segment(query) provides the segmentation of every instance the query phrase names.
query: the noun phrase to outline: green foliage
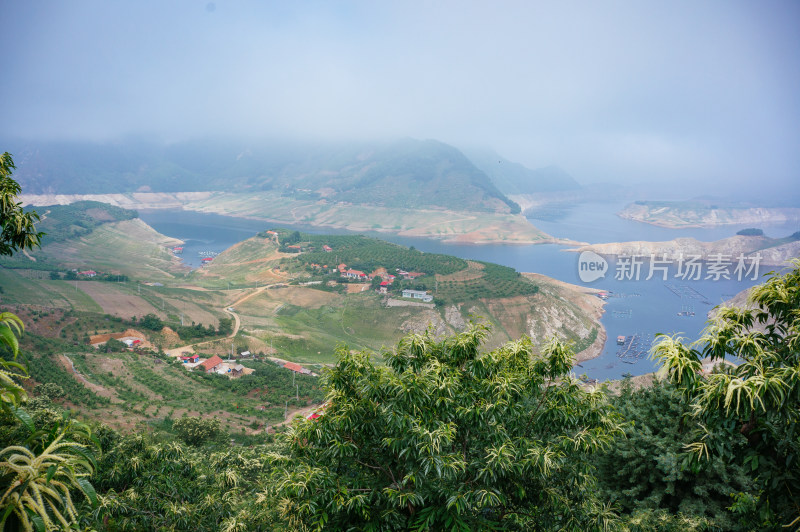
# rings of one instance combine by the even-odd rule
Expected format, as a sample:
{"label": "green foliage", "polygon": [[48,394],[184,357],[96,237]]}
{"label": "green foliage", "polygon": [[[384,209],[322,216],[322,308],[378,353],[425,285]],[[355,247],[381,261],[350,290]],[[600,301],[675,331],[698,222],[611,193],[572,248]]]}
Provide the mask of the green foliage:
{"label": "green foliage", "polygon": [[26,369],[16,361],[19,348],[19,342],[17,336],[22,334],[24,326],[19,317],[9,312],[0,312],[0,349],[7,348],[10,352],[13,360],[7,360],[0,350],[0,410],[7,411],[16,407],[26,399],[27,394],[17,381],[27,375]]}
{"label": "green foliage", "polygon": [[29,151],[36,154],[28,165],[37,169],[25,176],[33,192],[86,193],[133,192],[144,185],[157,192],[180,192],[202,190],[275,190],[286,196],[310,202],[318,200],[320,188],[333,191],[324,198],[331,202],[346,202],[358,204],[375,204],[406,209],[422,207],[443,207],[455,210],[492,212],[510,208],[502,203],[510,203],[483,172],[479,170],[456,148],[436,141],[405,139],[393,142],[314,144],[287,143],[244,146],[234,142],[221,142],[217,139],[177,143],[167,147],[138,143],[109,144],[39,143]]}
{"label": "green foliage", "polygon": [[[438,283],[438,288],[435,297],[449,303],[457,303],[474,301],[478,299],[491,299],[530,295],[538,293],[539,287],[532,281],[524,277],[512,268],[491,263],[479,262],[482,266],[481,275],[464,281],[442,281]],[[433,290],[437,285],[425,279],[418,279],[415,284],[422,280],[423,289]]]}
{"label": "green foliage", "polygon": [[230,335],[233,331],[233,318],[219,318],[218,330],[218,334],[224,336]]}
{"label": "green foliage", "polygon": [[113,338],[110,338],[103,347],[104,351],[109,353],[114,352],[122,352],[127,351],[128,346],[124,343],[120,341]]}
{"label": "green foliage", "polygon": [[95,511],[85,513],[84,525],[98,529],[136,532],[144,530],[190,530],[202,532],[265,530],[286,530],[274,517],[274,507],[268,503],[256,504],[257,494],[262,488],[262,482],[270,470],[269,447],[264,446],[218,450],[186,446],[176,441],[161,441],[146,435],[113,436],[99,464],[95,482],[100,503]]}
{"label": "green foliage", "polygon": [[[425,273],[429,275],[438,274],[450,274],[466,268],[468,264],[463,259],[441,254],[425,253],[388,242],[359,235],[323,235],[301,234],[302,241],[308,243],[310,250],[296,258],[302,265],[325,264],[334,267],[343,262],[350,268],[370,273],[380,267],[384,267],[392,274],[396,268]],[[332,247],[332,252],[322,251],[323,244]]]}
{"label": "green foliage", "polygon": [[[774,273],[766,283],[752,289],[750,297],[757,309],[720,308],[695,346],[688,346],[671,337],[662,337],[653,352],[672,382],[676,383],[692,404],[694,420],[700,428],[689,448],[695,460],[706,461],[716,458],[744,467],[758,490],[758,518],[753,525],[763,529],[775,527],[779,523],[796,527],[800,522],[800,433],[797,428],[800,421],[800,271],[800,259],[795,259],[791,270],[784,273]],[[699,371],[702,357],[719,360],[736,355],[742,363],[730,370],[701,377]]]}
{"label": "green foliage", "polygon": [[10,256],[15,252],[39,246],[43,233],[37,232],[34,223],[40,219],[36,211],[24,212],[20,204],[15,201],[21,190],[21,186],[10,176],[15,168],[11,154],[5,152],[0,157],[0,256]]}
{"label": "green foliage", "polygon": [[95,201],[80,201],[67,205],[55,205],[47,207],[48,213],[46,218],[40,222],[40,227],[45,230],[47,237],[45,242],[58,242],[87,235],[100,226],[107,223],[133,219],[138,217],[138,212]]}
{"label": "green foliage", "polygon": [[53,399],[61,398],[65,396],[65,392],[63,388],[59,385],[54,383],[46,383],[42,384],[38,384],[33,391],[36,396],[46,398],[52,401]]}
{"label": "green foliage", "polygon": [[292,406],[304,406],[321,403],[325,396],[319,378],[302,374],[295,374],[291,371],[271,363],[248,362],[248,367],[255,369],[254,373],[231,380],[224,376],[203,373],[195,371],[189,374],[189,378],[199,381],[212,387],[220,392],[227,392],[237,396],[254,395],[263,404],[280,406],[269,419],[278,420],[283,417],[283,408],[287,402]]}
{"label": "green foliage", "polygon": [[147,329],[155,331],[159,331],[163,329],[164,324],[162,320],[157,316],[155,314],[149,313],[139,320],[139,325]]}
{"label": "green foliage", "polygon": [[754,228],[747,228],[739,231],[735,234],[742,236],[762,236],[765,234],[764,233],[762,229]]}
{"label": "green foliage", "polygon": [[698,429],[691,418],[691,405],[684,394],[673,384],[657,381],[650,386],[634,391],[627,379],[619,396],[612,399],[612,403],[625,420],[624,433],[604,452],[595,459],[598,469],[598,479],[602,498],[617,506],[634,521],[643,519],[646,512],[663,512],[672,516],[680,515],[726,529],[731,529],[736,522],[726,510],[732,503],[731,494],[751,489],[750,482],[741,466],[731,464],[717,457],[701,464],[701,468],[690,468],[690,459],[684,454],[684,447],[692,442],[693,429]]}
{"label": "green foliage", "polygon": [[194,417],[184,417],[173,422],[173,429],[181,440],[190,445],[201,445],[216,438],[220,433],[220,423],[218,419],[205,419]]}
{"label": "green foliage", "polygon": [[289,433],[290,447],[275,475],[274,493],[282,516],[295,528],[408,530],[485,529],[500,527],[519,530],[561,528],[582,529],[607,527],[615,517],[595,496],[591,464],[580,457],[606,447],[620,427],[602,391],[585,392],[568,374],[573,362],[571,351],[553,340],[540,356],[533,355],[530,340],[525,338],[484,354],[479,349],[488,332],[485,326],[475,325],[463,333],[436,341],[431,334],[407,336],[393,352],[383,353],[387,367],[374,366],[368,354],[338,349],[339,364],[325,376],[329,391],[326,409],[320,419],[294,424]]}
{"label": "green foliage", "polygon": [[[212,337],[222,333],[217,332],[212,325],[204,326],[201,324],[193,324],[189,326],[178,325],[172,327],[174,330],[182,340],[194,339]],[[146,315],[143,321],[147,319]],[[150,327],[146,325],[144,326],[150,328]]]}
{"label": "green foliage", "polygon": [[35,432],[32,436],[34,442],[40,442],[42,449],[38,452],[32,444],[9,446],[0,451],[0,486],[7,486],[0,497],[0,525],[9,530],[21,528],[27,531],[38,530],[67,529],[78,522],[78,514],[71,493],[79,493],[92,503],[96,503],[96,492],[88,479],[95,471],[96,463],[90,446],[74,440],[91,440],[91,432],[83,425],[71,422],[64,427],[41,435]]}

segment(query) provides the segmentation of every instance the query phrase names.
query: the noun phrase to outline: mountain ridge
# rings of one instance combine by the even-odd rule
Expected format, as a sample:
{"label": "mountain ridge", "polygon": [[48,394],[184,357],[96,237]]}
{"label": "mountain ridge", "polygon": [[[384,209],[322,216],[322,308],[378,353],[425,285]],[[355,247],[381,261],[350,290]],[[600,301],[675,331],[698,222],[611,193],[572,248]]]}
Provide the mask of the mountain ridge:
{"label": "mountain ridge", "polygon": [[202,140],[165,145],[133,141],[120,143],[40,142],[9,142],[17,162],[16,176],[26,194],[88,194],[147,192],[198,192],[215,190],[258,191],[275,191],[289,196],[338,202],[406,208],[420,206],[516,214],[520,208],[499,190],[489,177],[456,148],[435,140],[401,139],[389,142],[321,144],[271,143],[250,144],[230,141]]}

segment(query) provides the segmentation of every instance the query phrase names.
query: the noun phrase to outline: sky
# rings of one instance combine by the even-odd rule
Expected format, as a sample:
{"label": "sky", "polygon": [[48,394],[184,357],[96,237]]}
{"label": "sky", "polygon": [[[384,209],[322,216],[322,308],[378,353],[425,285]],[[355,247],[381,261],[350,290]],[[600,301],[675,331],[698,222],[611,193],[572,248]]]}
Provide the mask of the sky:
{"label": "sky", "polygon": [[113,141],[132,135],[167,142],[206,137],[366,140],[405,137],[440,140],[459,146],[486,146],[533,169],[556,163],[582,182],[716,183],[731,188],[800,187],[800,1],[623,1],[349,1],[109,1],[0,0],[3,78],[0,88],[0,135],[8,137]]}

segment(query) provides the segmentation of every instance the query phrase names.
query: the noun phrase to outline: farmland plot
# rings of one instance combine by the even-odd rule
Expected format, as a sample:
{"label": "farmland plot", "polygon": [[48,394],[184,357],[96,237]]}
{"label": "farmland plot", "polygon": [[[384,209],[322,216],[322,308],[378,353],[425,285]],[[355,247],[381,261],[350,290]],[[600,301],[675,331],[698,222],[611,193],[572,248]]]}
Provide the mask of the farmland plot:
{"label": "farmland plot", "polygon": [[141,317],[149,313],[155,314],[162,318],[165,317],[164,313],[137,295],[129,294],[118,288],[113,283],[93,281],[76,281],[77,286],[88,295],[101,307],[103,312],[109,314],[127,319],[129,319],[135,316]]}

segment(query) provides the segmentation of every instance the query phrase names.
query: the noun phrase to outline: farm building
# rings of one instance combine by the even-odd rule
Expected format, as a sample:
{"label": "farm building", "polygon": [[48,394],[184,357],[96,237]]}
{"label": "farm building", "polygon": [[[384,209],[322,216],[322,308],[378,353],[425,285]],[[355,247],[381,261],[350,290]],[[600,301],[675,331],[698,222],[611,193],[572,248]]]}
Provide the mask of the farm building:
{"label": "farm building", "polygon": [[430,302],[433,300],[433,296],[429,294],[425,291],[406,289],[402,290],[402,297],[408,298],[418,299],[424,302]]}
{"label": "farm building", "polygon": [[220,365],[223,361],[219,356],[215,355],[214,356],[206,360],[199,365],[206,373],[213,373],[216,367]]}
{"label": "farm building", "polygon": [[309,375],[313,372],[296,363],[291,362],[287,362],[283,367],[290,370],[294,371],[297,373],[307,374]]}

